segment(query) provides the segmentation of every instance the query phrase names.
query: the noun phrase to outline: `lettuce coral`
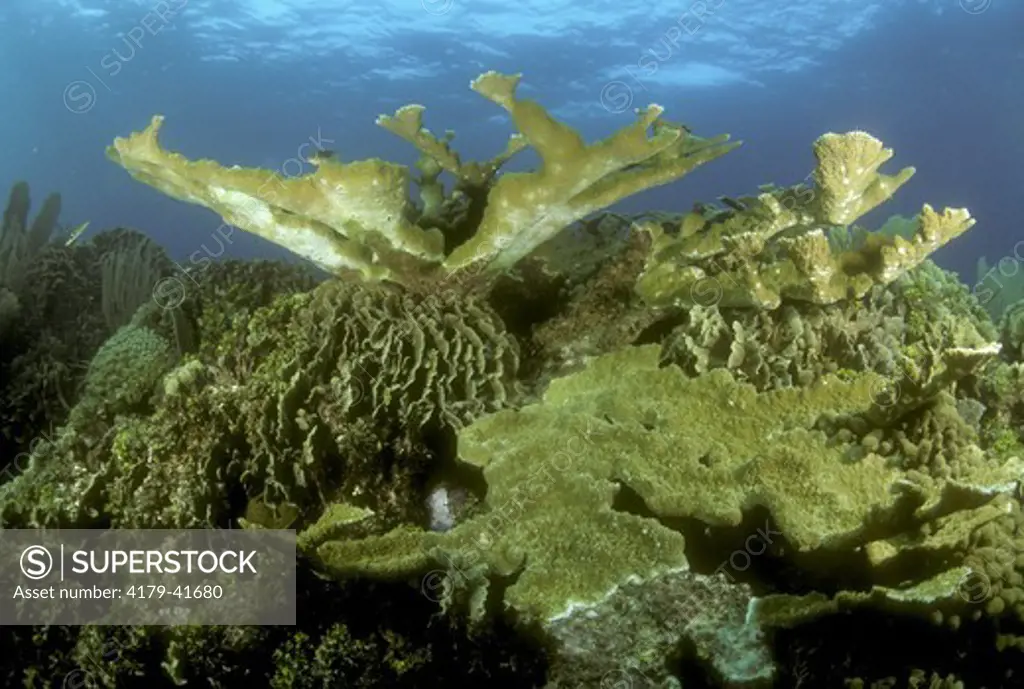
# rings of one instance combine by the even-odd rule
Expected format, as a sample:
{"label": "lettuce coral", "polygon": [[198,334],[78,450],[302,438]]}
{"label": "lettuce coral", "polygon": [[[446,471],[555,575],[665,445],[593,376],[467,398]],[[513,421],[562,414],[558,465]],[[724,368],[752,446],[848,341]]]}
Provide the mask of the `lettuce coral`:
{"label": "lettuce coral", "polygon": [[381,445],[393,446],[401,455],[411,452],[423,434],[461,427],[477,416],[512,404],[518,394],[519,346],[486,303],[445,293],[430,296],[401,294],[387,288],[332,281],[306,293],[282,299],[228,336],[244,340],[229,363],[232,379],[246,382],[240,403],[250,450],[247,470],[250,492],[263,495],[273,503],[288,501],[303,505],[321,505],[338,487],[328,487],[331,475],[341,475],[344,462],[371,463]]}

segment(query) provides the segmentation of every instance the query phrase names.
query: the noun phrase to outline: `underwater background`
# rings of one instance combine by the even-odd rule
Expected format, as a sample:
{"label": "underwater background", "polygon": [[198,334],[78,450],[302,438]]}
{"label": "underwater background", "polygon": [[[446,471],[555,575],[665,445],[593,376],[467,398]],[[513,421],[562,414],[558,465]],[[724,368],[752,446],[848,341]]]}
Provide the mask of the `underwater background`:
{"label": "underwater background", "polygon": [[[1024,209],[1024,6],[1003,0],[685,0],[681,3],[255,0],[5,0],[0,14],[0,510],[0,689],[145,687],[651,689],[1007,689],[1024,684]],[[18,530],[198,530],[220,536],[286,537],[286,571],[250,599],[233,592],[212,609],[233,615],[205,627],[175,603],[119,599],[86,609],[88,624],[40,623],[31,602],[6,594],[28,574],[8,563]],[[268,601],[293,608],[294,624],[269,625],[258,613]]]}
{"label": "underwater background", "polygon": [[[807,174],[807,140],[823,132],[861,128],[886,142],[920,169],[916,180],[884,212],[909,214],[928,197],[970,207],[981,225],[953,249],[940,250],[936,260],[972,280],[977,256],[1006,253],[1020,237],[1019,161],[1024,159],[1024,43],[1024,7],[1000,0],[839,0],[772,2],[753,0],[653,3],[557,1],[502,3],[431,0],[375,3],[300,1],[171,0],[131,2],[9,0],[0,7],[0,86],[8,96],[1,125],[0,180],[27,179],[38,192],[61,190],[66,224],[90,220],[92,230],[118,225],[140,228],[163,244],[176,259],[188,256],[220,222],[208,214],[132,184],[102,154],[112,138],[143,127],[156,112],[167,116],[166,146],[190,156],[270,169],[288,177],[310,172],[309,164],[293,162],[302,143],[321,137],[346,160],[373,156],[410,163],[414,155],[392,135],[372,125],[374,118],[408,102],[429,105],[426,127],[457,130],[460,151],[472,159],[496,154],[509,119],[465,87],[486,69],[525,74],[523,90],[593,140],[630,121],[632,109],[657,102],[670,117],[701,130],[725,131],[751,144],[687,183],[652,191],[624,202],[622,209],[686,210],[693,202]],[[276,255],[265,243],[240,234],[225,251],[228,256]],[[534,162],[525,155],[509,169],[520,169]]]}

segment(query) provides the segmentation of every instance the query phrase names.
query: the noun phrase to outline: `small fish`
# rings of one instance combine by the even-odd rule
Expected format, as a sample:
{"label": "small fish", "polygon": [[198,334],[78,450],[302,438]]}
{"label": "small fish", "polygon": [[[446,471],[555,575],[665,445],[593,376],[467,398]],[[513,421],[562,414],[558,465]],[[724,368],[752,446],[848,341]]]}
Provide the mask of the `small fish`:
{"label": "small fish", "polygon": [[335,153],[333,150],[325,149],[320,149],[314,153],[310,159],[310,163],[318,164],[327,160],[333,160],[335,157]]}
{"label": "small fish", "polygon": [[65,242],[65,246],[71,246],[87,229],[90,223],[88,220],[76,226],[71,229],[68,237]]}

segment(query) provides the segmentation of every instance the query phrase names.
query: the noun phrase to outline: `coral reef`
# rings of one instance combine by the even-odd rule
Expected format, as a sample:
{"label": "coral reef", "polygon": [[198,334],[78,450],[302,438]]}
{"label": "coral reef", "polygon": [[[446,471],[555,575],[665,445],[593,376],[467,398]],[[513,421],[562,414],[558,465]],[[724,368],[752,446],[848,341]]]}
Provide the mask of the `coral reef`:
{"label": "coral reef", "polygon": [[[4,331],[4,347],[0,367],[5,383],[0,405],[0,447],[5,458],[14,458],[15,471],[20,471],[33,441],[50,434],[65,421],[80,396],[90,360],[107,338],[131,319],[137,307],[151,299],[154,283],[171,272],[173,265],[161,248],[139,232],[119,228],[95,235],[90,241],[68,244],[47,240],[27,255],[21,248],[16,253],[22,257],[16,274],[21,276],[5,293],[19,304],[17,316]],[[135,280],[120,280],[121,275],[136,274]],[[112,266],[120,266],[121,273],[111,272]]]}
{"label": "coral reef", "polygon": [[[650,105],[635,122],[594,145],[515,92],[520,78],[488,72],[471,87],[507,111],[519,132],[488,162],[464,162],[443,137],[423,128],[423,106],[405,106],[377,123],[418,148],[418,202],[409,197],[410,169],[375,159],[347,163],[321,155],[312,174],[290,179],[165,152],[156,141],[162,118],[107,151],[131,175],[179,199],[209,207],[240,228],[272,240],[334,275],[325,280],[294,265],[224,261],[173,273],[162,252],[135,233],[115,229],[79,245],[39,248],[29,269],[50,276],[3,297],[19,347],[0,409],[21,410],[28,380],[53,380],[43,348],[72,347],[81,364],[64,414],[4,411],[38,433],[52,423],[60,428],[30,448],[28,462],[0,488],[0,527],[295,529],[298,535],[298,620],[294,627],[43,627],[0,635],[4,684],[55,688],[77,667],[103,661],[88,686],[417,687],[468,684],[566,689],[602,687],[1014,687],[1024,651],[1024,392],[1023,329],[1013,308],[997,327],[972,292],[927,257],[974,224],[966,209],[924,209],[913,219],[894,216],[875,232],[855,223],[911,179],[913,168],[884,174],[891,152],[865,131],[823,135],[815,144],[810,185],[773,186],[683,214],[601,212],[625,196],[678,179],[734,147],[724,135],[703,140]],[[184,286],[181,303],[168,310],[149,298],[158,282],[171,276]],[[540,155],[535,171],[500,174],[502,164],[528,146]],[[68,290],[85,290],[89,306],[62,311]],[[77,345],[68,329],[88,325]]]}

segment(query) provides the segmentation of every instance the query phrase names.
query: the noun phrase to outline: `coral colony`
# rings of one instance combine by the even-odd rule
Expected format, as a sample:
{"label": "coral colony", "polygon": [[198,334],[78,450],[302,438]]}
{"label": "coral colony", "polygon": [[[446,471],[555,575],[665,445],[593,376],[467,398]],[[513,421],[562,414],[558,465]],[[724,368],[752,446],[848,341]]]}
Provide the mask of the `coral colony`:
{"label": "coral colony", "polygon": [[[112,638],[120,649],[92,679],[96,686],[164,685],[311,687],[428,687],[485,681],[506,687],[765,687],[1016,686],[1024,661],[1024,518],[1019,497],[1024,368],[1015,311],[990,316],[966,288],[927,257],[975,224],[967,210],[924,207],[915,218],[893,217],[875,232],[854,224],[909,181],[915,171],[879,172],[893,153],[866,132],[827,133],[814,142],[811,182],[696,206],[692,212],[619,216],[605,209],[634,193],[674,182],[737,147],[726,135],[701,139],[651,105],[611,137],[590,145],[536,102],[516,96],[519,77],[487,72],[471,88],[508,112],[518,132],[492,161],[468,162],[422,125],[424,107],[412,104],[376,121],[422,153],[414,169],[381,160],[318,155],[310,175],[269,181],[271,172],[190,160],[159,146],[160,116],[144,130],[114,141],[107,155],[132,176],[174,198],[210,208],[228,224],[278,244],[330,275],[285,263],[222,261],[199,275],[180,270],[144,235],[118,228],[75,243],[51,242],[53,207],[29,224],[27,187],[15,187],[2,227],[3,445],[11,462],[0,489],[3,527],[295,529],[301,571],[297,627],[38,628],[32,638],[5,636],[6,686],[58,686],[61,674],[89,663]],[[529,146],[541,159],[534,171],[500,173],[503,163]],[[169,281],[181,287],[173,304],[150,296]]]}

